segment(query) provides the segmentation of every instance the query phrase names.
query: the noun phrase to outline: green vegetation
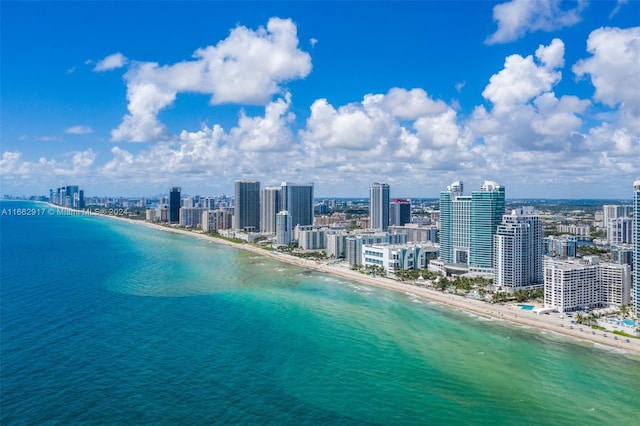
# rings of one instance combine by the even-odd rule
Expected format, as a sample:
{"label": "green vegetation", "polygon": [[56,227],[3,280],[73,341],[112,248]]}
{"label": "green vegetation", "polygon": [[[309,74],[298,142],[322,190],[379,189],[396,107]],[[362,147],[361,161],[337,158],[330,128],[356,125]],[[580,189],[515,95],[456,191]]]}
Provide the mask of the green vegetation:
{"label": "green vegetation", "polygon": [[247,242],[245,241],[237,238],[229,237],[224,236],[215,231],[208,233],[207,235],[227,241],[238,244],[242,244]]}
{"label": "green vegetation", "polygon": [[321,251],[315,251],[311,252],[292,252],[291,254],[294,256],[306,259],[317,260],[322,260],[327,259],[326,253]]}
{"label": "green vegetation", "polygon": [[432,280],[438,277],[439,274],[431,272],[426,269],[420,270],[402,270],[396,271],[395,275],[397,279],[401,281],[410,280],[417,280],[420,276],[426,280]]}
{"label": "green vegetation", "polygon": [[581,256],[592,256],[590,255],[600,256],[608,252],[607,251],[606,249],[602,249],[595,246],[578,246],[578,254]]}
{"label": "green vegetation", "polygon": [[619,330],[614,330],[613,333],[614,334],[626,337],[635,338],[639,338],[638,336],[632,335]]}

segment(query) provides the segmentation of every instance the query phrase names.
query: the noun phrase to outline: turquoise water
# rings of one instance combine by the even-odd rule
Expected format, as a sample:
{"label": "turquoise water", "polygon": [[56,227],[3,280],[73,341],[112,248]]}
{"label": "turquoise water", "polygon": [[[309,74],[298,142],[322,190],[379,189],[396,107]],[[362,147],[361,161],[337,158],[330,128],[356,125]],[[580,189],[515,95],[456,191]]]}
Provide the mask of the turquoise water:
{"label": "turquoise water", "polygon": [[32,217],[1,216],[1,262],[0,313],[1,325],[1,424],[321,424],[399,424],[513,424],[604,424],[631,425],[637,422],[637,400],[633,399],[640,385],[639,357],[445,308],[405,294],[376,289],[209,242],[103,218],[50,216]]}
{"label": "turquoise water", "polygon": [[627,326],[634,327],[635,325],[635,321],[627,318],[626,318],[621,321]]}
{"label": "turquoise water", "polygon": [[532,310],[534,309],[534,305],[531,305],[519,304],[516,306],[518,306],[523,310]]}

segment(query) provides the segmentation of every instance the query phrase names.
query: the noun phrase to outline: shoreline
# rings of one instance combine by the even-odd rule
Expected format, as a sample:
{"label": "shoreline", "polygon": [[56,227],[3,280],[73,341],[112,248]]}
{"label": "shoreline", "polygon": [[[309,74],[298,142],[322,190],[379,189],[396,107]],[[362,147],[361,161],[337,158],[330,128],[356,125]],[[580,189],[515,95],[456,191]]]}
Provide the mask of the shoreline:
{"label": "shoreline", "polygon": [[[135,225],[163,231],[176,233],[246,251],[299,267],[325,273],[380,288],[412,295],[428,301],[485,317],[502,320],[541,331],[550,332],[608,348],[640,355],[640,339],[636,338],[627,338],[623,336],[617,336],[611,332],[592,329],[588,325],[571,324],[565,314],[553,313],[548,315],[536,314],[531,311],[522,310],[515,305],[508,305],[493,304],[418,286],[384,277],[371,277],[343,266],[331,265],[278,252],[268,251],[249,243],[237,243],[207,235],[201,232],[175,228],[154,223],[119,216],[94,214],[98,216],[124,221]],[[52,207],[73,210],[68,208],[45,203]]]}

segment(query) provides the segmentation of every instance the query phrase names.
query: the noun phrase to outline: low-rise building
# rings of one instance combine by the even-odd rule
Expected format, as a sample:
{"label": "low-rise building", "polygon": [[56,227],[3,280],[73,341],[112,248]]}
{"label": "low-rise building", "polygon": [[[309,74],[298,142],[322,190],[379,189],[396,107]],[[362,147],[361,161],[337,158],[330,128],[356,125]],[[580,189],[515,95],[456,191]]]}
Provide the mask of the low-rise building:
{"label": "low-rise building", "polygon": [[362,265],[367,266],[376,266],[384,268],[387,275],[393,275],[400,270],[415,270],[426,269],[429,261],[438,258],[439,247],[431,243],[386,244],[380,244],[364,245],[362,248]]}

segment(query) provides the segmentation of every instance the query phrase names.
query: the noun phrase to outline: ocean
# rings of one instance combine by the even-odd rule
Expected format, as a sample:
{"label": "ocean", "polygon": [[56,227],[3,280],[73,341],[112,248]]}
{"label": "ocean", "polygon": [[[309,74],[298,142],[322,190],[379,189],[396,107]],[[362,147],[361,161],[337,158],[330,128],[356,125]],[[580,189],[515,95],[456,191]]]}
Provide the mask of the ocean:
{"label": "ocean", "polygon": [[639,416],[640,358],[612,349],[451,309],[402,293],[388,291],[289,265],[231,247],[108,218],[51,214],[16,216],[10,209],[47,206],[35,203],[1,201],[0,234],[1,283],[0,288],[0,424],[5,425],[71,425],[75,424],[196,425],[228,424],[255,425],[525,425],[637,425]]}

